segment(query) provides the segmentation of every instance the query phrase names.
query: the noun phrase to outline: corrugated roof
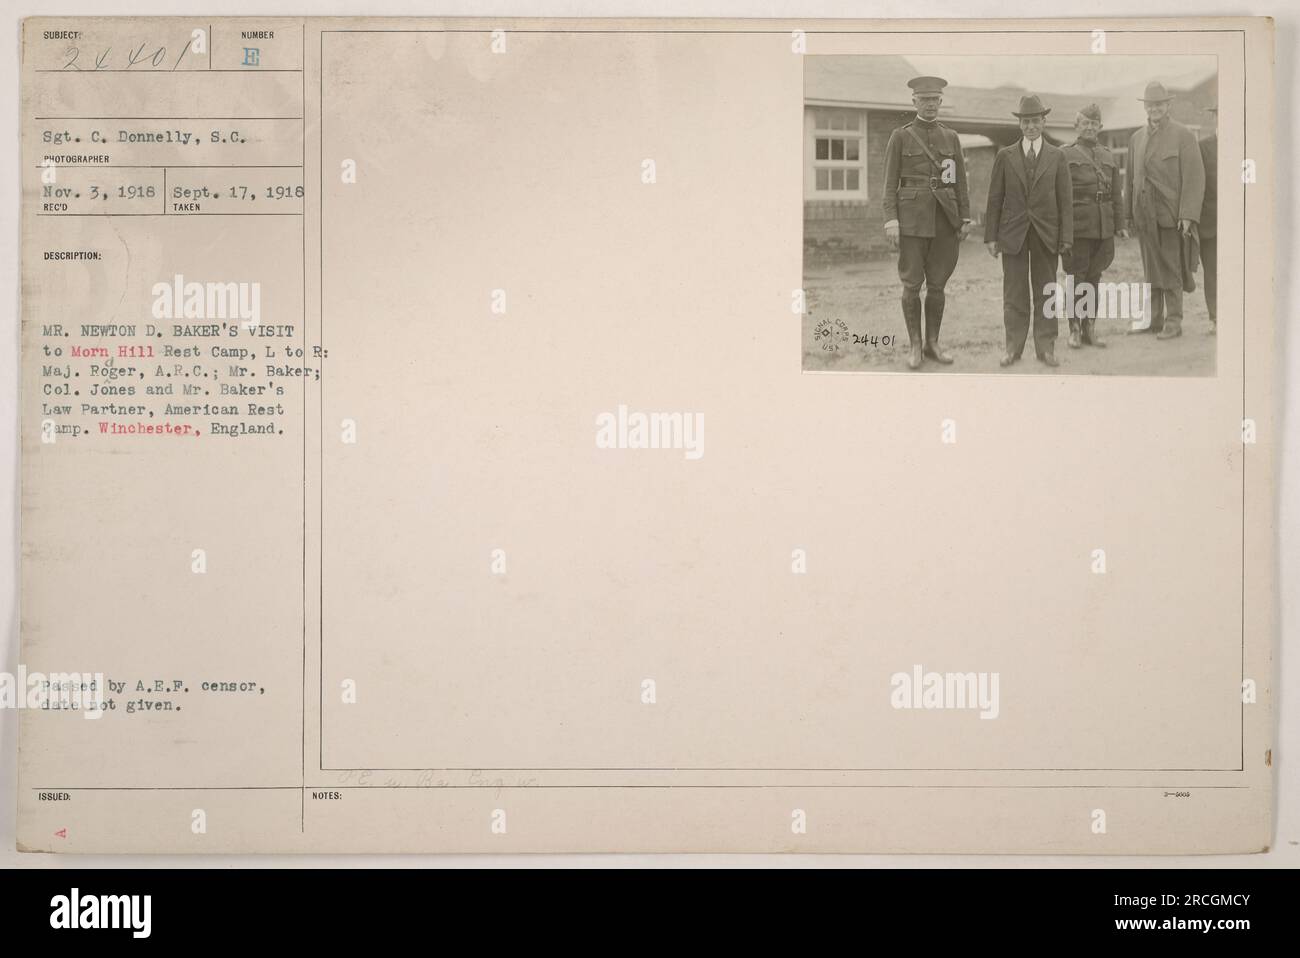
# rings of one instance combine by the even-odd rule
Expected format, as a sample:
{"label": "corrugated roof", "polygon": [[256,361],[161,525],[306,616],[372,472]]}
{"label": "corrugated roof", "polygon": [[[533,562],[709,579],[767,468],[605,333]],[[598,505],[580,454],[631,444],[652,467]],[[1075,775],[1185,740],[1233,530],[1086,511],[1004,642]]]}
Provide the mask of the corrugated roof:
{"label": "corrugated roof", "polygon": [[[911,108],[911,95],[906,83],[919,73],[905,57],[897,55],[823,55],[806,57],[805,98],[811,102],[838,103],[848,106],[898,106],[903,112]],[[1051,108],[1048,129],[1072,129],[1077,111],[1095,101],[1101,109],[1106,129],[1136,128],[1146,120],[1140,99],[1145,83],[1138,83],[1100,94],[1085,95],[1037,91],[1045,106]],[[945,91],[940,117],[1014,124],[1013,110],[1017,109],[1021,97],[1032,91],[1013,86],[982,88],[950,85]],[[1207,79],[1203,74],[1190,73],[1184,76],[1165,80],[1166,86],[1174,92],[1185,92]]]}

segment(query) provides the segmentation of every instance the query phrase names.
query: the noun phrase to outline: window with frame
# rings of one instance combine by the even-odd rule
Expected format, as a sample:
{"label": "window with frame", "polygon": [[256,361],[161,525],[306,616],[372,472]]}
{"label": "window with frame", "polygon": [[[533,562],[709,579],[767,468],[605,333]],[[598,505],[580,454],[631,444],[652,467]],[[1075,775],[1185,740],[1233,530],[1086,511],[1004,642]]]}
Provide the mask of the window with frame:
{"label": "window with frame", "polygon": [[814,111],[813,152],[813,186],[816,193],[833,197],[837,195],[860,197],[865,195],[865,114],[861,111],[838,109],[818,109]]}

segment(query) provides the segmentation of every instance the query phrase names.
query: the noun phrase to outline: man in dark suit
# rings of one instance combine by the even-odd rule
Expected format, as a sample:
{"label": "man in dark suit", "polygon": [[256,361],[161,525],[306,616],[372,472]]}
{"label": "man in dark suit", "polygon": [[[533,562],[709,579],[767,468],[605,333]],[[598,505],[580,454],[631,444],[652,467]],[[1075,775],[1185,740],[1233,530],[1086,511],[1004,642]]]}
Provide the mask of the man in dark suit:
{"label": "man in dark suit", "polygon": [[989,187],[985,228],[985,244],[992,256],[1002,255],[1004,314],[1006,351],[999,363],[1004,367],[1020,360],[1032,322],[1036,355],[1050,368],[1060,365],[1054,354],[1058,323],[1056,317],[1048,315],[1047,302],[1056,282],[1058,256],[1070,257],[1073,239],[1072,190],[1069,166],[1062,151],[1046,142],[1042,135],[1048,112],[1037,95],[1021,97],[1020,110],[1012,112],[1019,120],[1023,138],[996,154]]}
{"label": "man in dark suit", "polygon": [[1199,227],[1201,263],[1204,269],[1203,277],[1204,291],[1210,319],[1210,334],[1214,335],[1217,328],[1217,114],[1217,107],[1210,107],[1208,111],[1216,125],[1215,129],[1199,143],[1205,174],[1205,190]]}

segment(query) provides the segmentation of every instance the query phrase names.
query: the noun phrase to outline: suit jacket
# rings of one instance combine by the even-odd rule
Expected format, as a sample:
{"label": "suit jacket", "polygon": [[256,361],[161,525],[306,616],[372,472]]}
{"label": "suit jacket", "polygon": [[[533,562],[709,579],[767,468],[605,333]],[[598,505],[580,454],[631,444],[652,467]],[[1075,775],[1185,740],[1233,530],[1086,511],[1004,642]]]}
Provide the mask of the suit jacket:
{"label": "suit jacket", "polygon": [[1201,215],[1206,182],[1204,164],[1195,136],[1188,128],[1169,118],[1154,132],[1145,124],[1130,137],[1126,192],[1130,221],[1141,231],[1144,225],[1142,212],[1144,190],[1149,191],[1158,225],[1164,228],[1173,228],[1183,219],[1198,222]]}
{"label": "suit jacket", "polygon": [[1049,250],[1060,253],[1062,245],[1072,245],[1074,230],[1072,192],[1069,165],[1062,150],[1042,140],[1033,182],[1029,182],[1021,140],[997,152],[990,179],[985,226],[985,242],[996,242],[1002,253],[1019,254],[1032,227]]}
{"label": "suit jacket", "polygon": [[1077,142],[1063,148],[1069,166],[1073,190],[1073,236],[1077,239],[1107,239],[1113,237],[1116,231],[1125,228],[1125,210],[1118,161],[1110,150],[1099,144],[1091,149],[1081,143]]}
{"label": "suit jacket", "polygon": [[[885,222],[898,221],[902,236],[935,237],[935,215],[941,207],[955,229],[970,217],[967,177],[958,134],[936,121],[928,124],[915,119],[891,133],[886,148],[885,176],[883,203]],[[943,168],[951,169],[953,182],[939,182],[937,190],[918,183],[915,178],[944,177]],[[908,132],[909,128],[916,131],[940,165],[937,170],[916,139]],[[914,178],[906,185],[900,185],[900,176]]]}
{"label": "suit jacket", "polygon": [[1217,232],[1217,134],[1212,134],[1199,142],[1199,146],[1205,173],[1205,189],[1199,226],[1201,239],[1213,239]]}

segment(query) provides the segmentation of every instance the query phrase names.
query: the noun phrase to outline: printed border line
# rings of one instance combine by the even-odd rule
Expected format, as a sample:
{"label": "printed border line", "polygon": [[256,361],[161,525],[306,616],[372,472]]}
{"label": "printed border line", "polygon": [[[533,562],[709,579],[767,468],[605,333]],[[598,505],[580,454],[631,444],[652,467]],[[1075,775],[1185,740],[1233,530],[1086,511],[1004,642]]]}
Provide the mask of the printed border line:
{"label": "printed border line", "polygon": [[839,788],[930,789],[972,789],[991,790],[1014,789],[1051,789],[1068,790],[1091,789],[1156,790],[1250,790],[1251,785],[1097,785],[1075,784],[1007,784],[985,785],[937,784],[826,784],[822,783],[770,784],[634,784],[532,785],[485,783],[453,785],[346,785],[330,784],[302,786],[297,785],[247,786],[87,786],[29,787],[33,791],[293,791],[426,789],[436,791],[459,790],[545,790],[618,788],[637,789],[816,789]]}
{"label": "printed border line", "polygon": [[1164,773],[1179,772],[1217,774],[1242,772],[1236,768],[1078,768],[1072,767],[1050,768],[988,768],[836,767],[712,767],[691,766],[647,767],[593,766],[542,767],[490,766],[426,767],[413,768],[377,767],[344,768],[324,767],[319,771],[328,772],[592,772],[642,772],[651,773],[674,772],[713,772],[736,773],[771,772],[866,773],[1023,773],[1053,772],[1095,773],[1108,772],[1137,773]]}
{"label": "printed border line", "polygon": [[[323,166],[324,118],[324,35],[357,33],[392,34],[491,34],[492,29],[321,29],[318,68],[320,81],[318,103],[320,155],[319,178],[320,184],[318,210],[320,220],[318,237],[320,248],[320,342],[324,344],[324,286],[325,276],[323,251],[324,229]],[[368,768],[327,768],[323,762],[323,623],[324,578],[323,573],[324,541],[324,464],[323,421],[325,376],[322,376],[319,401],[320,457],[319,487],[320,501],[318,601],[319,605],[319,661],[318,736],[320,771],[420,771],[491,770],[487,769],[441,769],[429,767],[416,769],[378,767]],[[1066,30],[933,30],[927,31],[851,30],[805,31],[808,36],[898,35],[903,36],[936,36],[948,33],[959,35],[989,35],[1020,34],[1041,36],[1064,35],[1091,35],[1091,29]],[[1009,771],[1072,772],[1090,771],[1103,772],[1165,772],[1170,771],[1233,772],[1244,773],[1245,702],[1240,705],[1240,767],[1233,769],[1022,769],[815,769],[815,771],[851,771],[874,772],[882,771],[999,772]],[[1250,73],[1247,65],[1246,29],[1171,29],[1164,30],[1107,30],[1117,35],[1180,34],[1239,34],[1242,47],[1242,102],[1243,156],[1246,152],[1248,130],[1248,103],[1247,90]],[[788,35],[790,30],[513,30],[507,32],[538,34],[604,34],[624,36],[647,35]],[[1245,608],[1246,456],[1243,443],[1242,469],[1241,536],[1241,676],[1244,685],[1245,657]],[[1244,279],[1247,210],[1243,183],[1242,230],[1243,258],[1242,306],[1242,417],[1244,421],[1246,408],[1246,286]],[[673,771],[677,770],[708,771],[787,771],[782,769],[683,769],[679,767],[663,769],[576,768],[570,769],[538,768],[509,769],[513,771]],[[306,438],[304,417],[304,455]],[[626,787],[610,785],[589,787]],[[1216,88],[1221,92],[1217,76]],[[748,786],[716,786],[721,787],[752,787]]]}
{"label": "printed border line", "polygon": [[[1241,620],[1241,683],[1239,693],[1244,692],[1245,676],[1245,630],[1246,614],[1245,591],[1246,556],[1246,476],[1248,457],[1243,435],[1242,447],[1241,548],[1241,587],[1240,598]],[[1247,404],[1246,293],[1246,244],[1248,203],[1244,181],[1241,185],[1242,195],[1242,309],[1241,313],[1242,361],[1242,423],[1246,420]],[[1247,67],[1246,33],[1241,30],[1242,54],[1242,154],[1244,159],[1249,154],[1247,142],[1249,126],[1246,122],[1250,73]],[[1244,697],[1240,704],[1241,752],[1240,764],[1243,771],[1245,766],[1245,704]],[[1276,324],[1276,304],[1271,303],[1273,320]],[[1217,101],[1222,90],[1218,90],[1215,97]]]}
{"label": "printed border line", "polygon": [[[791,29],[755,30],[720,29],[716,30],[670,30],[532,29],[498,27],[484,28],[402,29],[349,28],[321,29],[320,33],[467,34],[491,34],[496,28],[508,33],[541,34],[678,35],[790,35]],[[803,30],[806,36],[900,35],[905,36],[923,35],[940,36],[947,34],[963,35],[1021,35],[1052,36],[1091,35],[1091,29],[1012,30],[980,30],[938,29],[926,31],[910,30]],[[1245,33],[1243,29],[1222,28],[1218,29],[1170,29],[1163,30],[1120,30],[1106,29],[1107,34],[1162,34],[1205,33],[1218,34]],[[1217,19],[1251,19],[1248,17],[1218,17]],[[1179,18],[1164,18],[1171,23],[1177,23]],[[480,15],[470,19],[487,20],[486,16]],[[1098,17],[1098,21],[1116,18]],[[796,18],[788,22],[795,23],[801,22]],[[503,16],[502,22],[511,18]],[[165,72],[161,71],[136,71],[141,72]]]}
{"label": "printed border line", "polygon": [[[307,631],[307,568],[306,563],[307,485],[306,415],[308,384],[304,375],[302,386],[303,434],[302,465],[302,557],[301,582],[302,614],[301,691],[300,717],[301,721],[300,784],[302,789],[300,803],[300,833],[305,833],[306,773],[306,716],[307,676],[306,653]],[[305,48],[307,26],[305,17],[300,24],[302,97],[300,109],[302,171],[304,195],[302,226],[302,338],[303,364],[305,369],[307,353],[307,223],[305,199],[307,185],[305,177],[306,149],[306,75]]]}
{"label": "printed border line", "polygon": [[167,75],[171,76],[192,74],[207,75],[211,73],[236,73],[246,75],[302,72],[301,70],[286,68],[233,69],[229,68],[180,70],[112,68],[89,70],[72,70],[60,68],[38,68],[32,71],[38,74],[60,74],[70,76],[94,76],[112,73],[128,73],[140,76]]}

